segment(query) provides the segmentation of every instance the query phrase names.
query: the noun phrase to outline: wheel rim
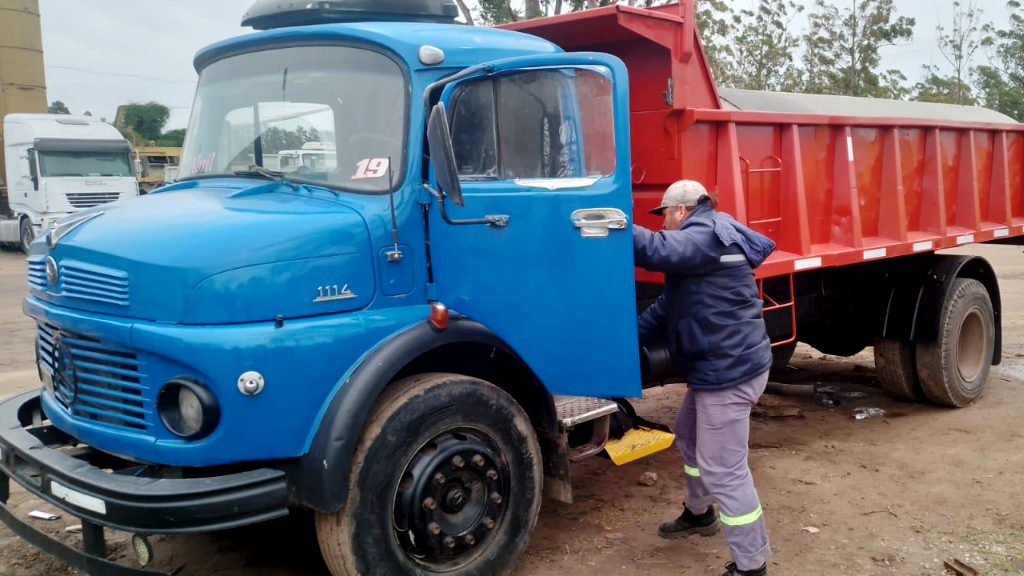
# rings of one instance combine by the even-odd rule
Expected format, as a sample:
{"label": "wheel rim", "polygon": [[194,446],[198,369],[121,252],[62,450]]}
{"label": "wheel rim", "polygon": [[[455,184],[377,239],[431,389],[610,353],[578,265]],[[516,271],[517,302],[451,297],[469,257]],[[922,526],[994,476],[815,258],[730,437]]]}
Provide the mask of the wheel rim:
{"label": "wheel rim", "polygon": [[457,569],[473,561],[485,548],[489,537],[503,521],[508,504],[509,468],[496,442],[488,435],[478,430],[460,428],[445,431],[436,435],[420,447],[405,467],[395,495],[393,510],[393,526],[395,535],[408,557],[431,571],[448,571]]}
{"label": "wheel rim", "polygon": [[985,322],[980,308],[972,307],[963,318],[960,328],[957,345],[957,367],[961,378],[968,383],[974,382],[982,371],[986,361],[986,339]]}

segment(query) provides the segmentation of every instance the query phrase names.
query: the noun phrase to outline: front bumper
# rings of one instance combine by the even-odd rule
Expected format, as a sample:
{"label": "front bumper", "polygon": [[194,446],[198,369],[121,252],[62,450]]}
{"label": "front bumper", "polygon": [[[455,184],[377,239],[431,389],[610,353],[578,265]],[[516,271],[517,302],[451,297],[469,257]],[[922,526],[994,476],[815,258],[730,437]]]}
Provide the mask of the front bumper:
{"label": "front bumper", "polygon": [[[81,444],[51,425],[32,425],[43,418],[39,391],[34,391],[10,398],[0,403],[0,493],[6,503],[8,479],[13,479],[34,495],[87,522],[134,533],[155,534],[202,532],[240,527],[288,514],[288,486],[285,472],[270,467],[212,476],[194,477],[194,470],[139,465]],[[4,508],[0,513],[0,519],[31,543],[40,546],[14,525],[24,523]],[[39,547],[71,564],[69,560],[43,546]],[[89,574],[101,574],[93,568]]]}

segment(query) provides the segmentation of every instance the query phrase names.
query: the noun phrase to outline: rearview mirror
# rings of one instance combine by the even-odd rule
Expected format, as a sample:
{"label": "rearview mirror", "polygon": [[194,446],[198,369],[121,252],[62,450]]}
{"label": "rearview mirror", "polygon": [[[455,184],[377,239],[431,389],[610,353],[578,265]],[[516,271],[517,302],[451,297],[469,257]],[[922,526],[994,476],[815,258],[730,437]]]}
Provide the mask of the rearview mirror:
{"label": "rearview mirror", "polygon": [[445,108],[443,103],[438,103],[433,107],[428,121],[427,132],[427,138],[430,151],[430,160],[433,167],[437,183],[442,192],[457,206],[465,206],[454,157],[454,152]]}

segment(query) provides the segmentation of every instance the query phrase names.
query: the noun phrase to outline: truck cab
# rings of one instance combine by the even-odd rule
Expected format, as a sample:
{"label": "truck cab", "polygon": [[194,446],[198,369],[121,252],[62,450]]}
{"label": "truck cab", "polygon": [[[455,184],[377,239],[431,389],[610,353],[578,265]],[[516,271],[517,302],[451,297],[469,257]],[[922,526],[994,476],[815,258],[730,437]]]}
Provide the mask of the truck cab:
{"label": "truck cab", "polygon": [[10,114],[4,119],[5,151],[8,202],[12,215],[2,215],[0,222],[0,241],[19,244],[26,253],[32,240],[53,229],[59,220],[78,211],[138,195],[138,188],[129,155],[129,145],[122,135],[110,125],[90,116],[35,114]]}
{"label": "truck cab", "polygon": [[[103,525],[145,534],[223,529],[282,516],[295,506],[314,510],[320,544],[331,573],[506,573],[525,547],[544,494],[570,501],[569,462],[598,453],[607,441],[612,398],[641,395],[630,222],[628,91],[625,66],[616,57],[594,53],[567,54],[548,41],[516,32],[458,26],[452,1],[309,3],[260,0],[244,21],[262,31],[217,43],[196,55],[199,85],[176,182],[128,203],[99,205],[64,220],[30,248],[26,313],[37,321],[40,389],[0,406],[2,471],[42,498],[84,519],[86,550],[61,557],[76,567],[103,561]],[[299,150],[331,158],[276,171],[271,159]],[[72,443],[89,447],[70,455],[61,448]]]}

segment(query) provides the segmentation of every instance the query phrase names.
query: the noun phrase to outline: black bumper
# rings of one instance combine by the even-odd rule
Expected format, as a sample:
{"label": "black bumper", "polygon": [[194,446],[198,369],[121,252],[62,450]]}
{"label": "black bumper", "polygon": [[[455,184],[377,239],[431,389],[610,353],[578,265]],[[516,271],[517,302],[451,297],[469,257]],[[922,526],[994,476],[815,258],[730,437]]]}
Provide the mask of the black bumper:
{"label": "black bumper", "polygon": [[[73,446],[72,438],[51,426],[31,426],[34,414],[41,414],[39,391],[34,391],[0,402],[0,472],[19,483],[28,491],[68,513],[98,525],[140,534],[160,534],[202,532],[233,528],[283,516],[288,513],[288,484],[285,472],[270,467],[220,475],[183,478],[153,477],[152,470],[122,465],[120,470],[110,462],[120,460],[87,447]],[[17,529],[13,523],[22,523],[5,508],[0,514],[0,518],[22,537],[74,566],[79,566],[37,543]],[[8,491],[2,489],[1,498],[6,502]],[[90,574],[107,573],[93,569]],[[7,479],[3,477],[3,488],[7,487]]]}

